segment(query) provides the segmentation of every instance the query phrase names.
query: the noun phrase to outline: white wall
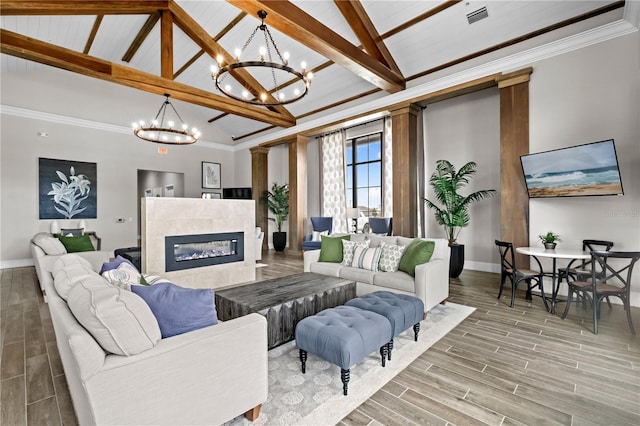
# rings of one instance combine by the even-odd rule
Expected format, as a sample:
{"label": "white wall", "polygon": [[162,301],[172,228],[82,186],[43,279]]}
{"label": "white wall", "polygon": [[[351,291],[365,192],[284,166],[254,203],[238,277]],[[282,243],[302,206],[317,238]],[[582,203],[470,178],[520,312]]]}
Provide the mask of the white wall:
{"label": "white wall", "polygon": [[[38,203],[38,157],[91,162],[97,163],[97,219],[86,219],[87,230],[95,231],[102,239],[102,249],[106,250],[137,245],[137,169],[184,173],[185,187],[185,197],[200,197],[203,190],[201,186],[201,160],[221,163],[223,185],[234,180],[234,161],[232,152],[207,148],[196,145],[178,147],[168,146],[168,155],[160,155],[156,152],[159,145],[143,141],[130,134],[123,134],[32,119],[3,114],[0,138],[1,163],[0,172],[0,204],[2,212],[0,224],[0,268],[30,264],[29,240],[35,233],[49,230],[50,220],[39,220]],[[43,138],[36,136],[39,131],[48,132],[49,138]],[[118,217],[127,217],[126,223],[115,223]],[[72,227],[77,221],[72,220],[67,223]],[[3,87],[3,94],[10,89]],[[63,226],[66,221],[59,221]]]}
{"label": "white wall", "polygon": [[[423,112],[426,150],[425,175],[427,182],[434,171],[437,160],[448,160],[458,169],[469,161],[477,162],[477,172],[471,179],[469,185],[459,192],[465,195],[478,190],[493,189],[499,191],[494,197],[477,202],[469,208],[471,219],[468,227],[462,229],[458,236],[457,242],[465,245],[465,269],[494,270],[494,240],[500,237],[500,153],[500,121],[498,88],[491,88],[482,91],[429,105]],[[432,210],[425,210],[426,236],[441,238],[447,238],[442,226],[437,224]],[[433,190],[429,185],[426,198],[435,201]]]}

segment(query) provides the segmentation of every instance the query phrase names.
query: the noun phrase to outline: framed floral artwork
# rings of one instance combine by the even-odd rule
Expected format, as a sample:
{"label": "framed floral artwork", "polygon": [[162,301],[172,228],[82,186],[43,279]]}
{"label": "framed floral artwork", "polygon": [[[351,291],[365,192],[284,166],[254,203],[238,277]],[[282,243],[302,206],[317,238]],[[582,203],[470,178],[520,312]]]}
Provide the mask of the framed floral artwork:
{"label": "framed floral artwork", "polygon": [[97,218],[97,168],[95,163],[44,158],[39,158],[39,219],[74,219]]}
{"label": "framed floral artwork", "polygon": [[202,164],[202,188],[211,189],[221,189],[221,165],[218,163],[207,162],[203,161]]}

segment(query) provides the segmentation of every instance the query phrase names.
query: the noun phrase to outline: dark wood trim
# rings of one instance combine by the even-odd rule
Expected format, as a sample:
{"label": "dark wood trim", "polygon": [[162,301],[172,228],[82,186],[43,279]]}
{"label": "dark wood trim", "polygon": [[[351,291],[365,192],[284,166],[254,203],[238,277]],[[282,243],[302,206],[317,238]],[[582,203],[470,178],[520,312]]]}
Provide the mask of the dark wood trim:
{"label": "dark wood trim", "polygon": [[[501,239],[512,243],[516,246],[529,246],[529,201],[520,162],[520,156],[529,153],[529,76],[533,69],[529,68],[519,72],[510,74],[509,78],[503,77],[499,83],[500,103],[500,179]],[[516,264],[524,266],[529,264],[530,257],[516,253]]]}
{"label": "dark wood trim", "polygon": [[97,15],[96,18],[88,39],[85,45],[85,47],[83,51],[84,54],[88,54],[94,41],[102,21],[103,17],[103,15]]}
{"label": "dark wood trim", "polygon": [[513,45],[536,37],[547,33],[597,16],[606,13],[610,12],[624,6],[625,1],[619,1],[604,6],[600,8],[587,12],[583,14],[526,34],[481,50],[421,72],[408,77],[406,81],[411,81],[427,75],[450,67],[484,55]]}
{"label": "dark wood trim", "polygon": [[149,14],[154,13],[160,10],[165,10],[169,8],[169,3],[173,0],[147,0],[143,1],[123,0],[112,0],[108,1],[100,0],[87,1],[65,0],[57,0],[41,1],[37,0],[23,1],[11,1],[3,0],[0,4],[0,15],[34,15],[53,16],[76,15],[104,15],[127,14]]}
{"label": "dark wood trim", "polygon": [[449,1],[446,1],[441,4],[406,22],[388,31],[382,35],[382,39],[385,39],[405,30],[417,24],[422,21],[435,15],[461,2],[461,0],[453,0]]}
{"label": "dark wood trim", "polygon": [[241,136],[236,137],[232,137],[233,142],[234,141],[237,141],[247,137],[253,136],[254,135],[265,131],[270,130],[276,127],[277,126],[269,126],[262,129],[259,129],[255,131],[251,132]]}

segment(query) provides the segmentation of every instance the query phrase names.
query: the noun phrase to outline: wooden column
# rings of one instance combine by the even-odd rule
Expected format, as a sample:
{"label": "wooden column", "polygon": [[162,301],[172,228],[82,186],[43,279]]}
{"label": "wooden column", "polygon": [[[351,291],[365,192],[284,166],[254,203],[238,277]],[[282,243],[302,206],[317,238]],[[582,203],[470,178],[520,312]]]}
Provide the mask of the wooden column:
{"label": "wooden column", "polygon": [[420,107],[412,104],[407,106],[391,111],[392,127],[393,183],[393,231],[394,235],[413,237],[417,236],[417,119]]}
{"label": "wooden column", "polygon": [[[500,96],[500,162],[501,166],[500,179],[501,205],[501,240],[513,242],[514,247],[529,245],[529,201],[519,156],[529,153],[529,82],[532,69],[528,68],[501,77],[498,81]],[[516,265],[529,265],[529,256],[516,254]]]}
{"label": "wooden column", "polygon": [[289,221],[289,234],[288,239],[290,253],[301,253],[302,241],[304,233],[304,220],[307,209],[307,155],[308,137],[297,135],[296,138],[288,142],[289,174],[289,192],[290,196]]}
{"label": "wooden column", "polygon": [[263,249],[267,246],[268,240],[267,236],[268,230],[268,210],[266,204],[262,200],[262,196],[268,189],[268,156],[269,148],[260,146],[250,148],[252,159],[252,197],[255,202],[255,214],[256,226],[260,226],[265,233],[263,241]]}

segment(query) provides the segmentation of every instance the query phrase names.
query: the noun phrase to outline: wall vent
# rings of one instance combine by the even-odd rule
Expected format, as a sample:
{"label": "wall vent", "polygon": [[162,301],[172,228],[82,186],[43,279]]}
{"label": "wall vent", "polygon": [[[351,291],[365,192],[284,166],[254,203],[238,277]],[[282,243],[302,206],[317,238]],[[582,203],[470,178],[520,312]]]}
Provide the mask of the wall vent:
{"label": "wall vent", "polygon": [[488,12],[486,6],[483,6],[483,7],[467,14],[468,23],[471,24],[488,17]]}

